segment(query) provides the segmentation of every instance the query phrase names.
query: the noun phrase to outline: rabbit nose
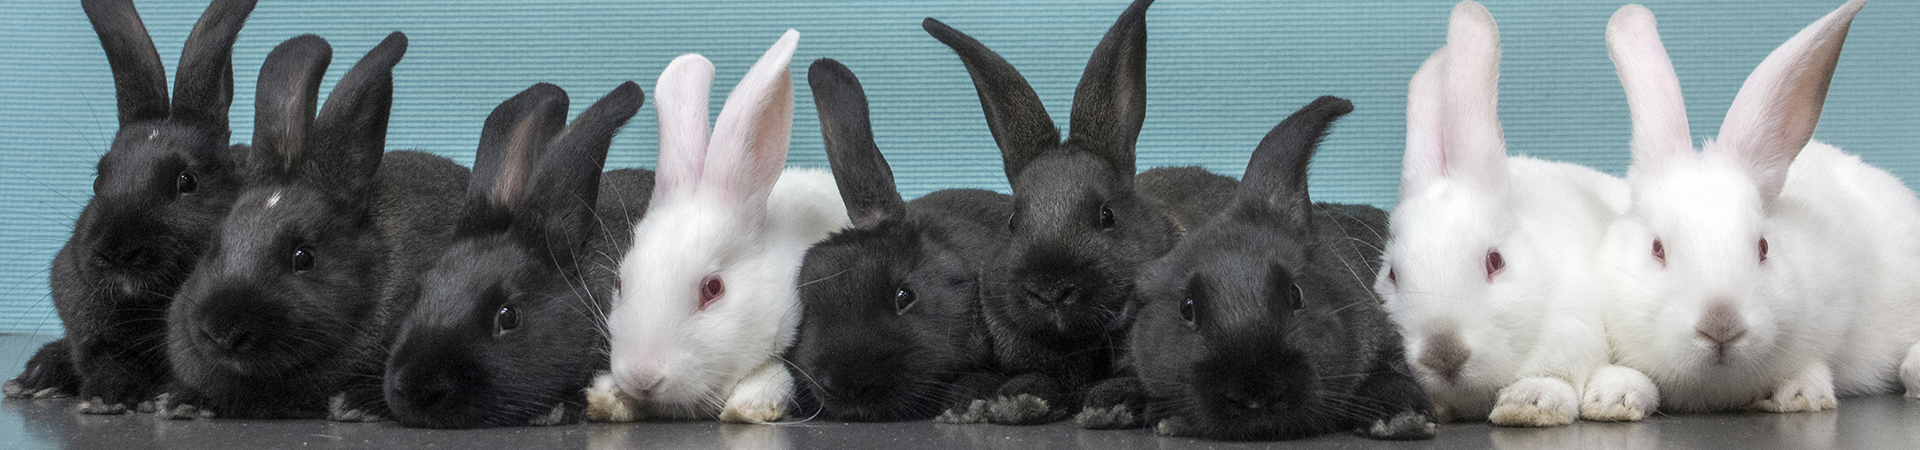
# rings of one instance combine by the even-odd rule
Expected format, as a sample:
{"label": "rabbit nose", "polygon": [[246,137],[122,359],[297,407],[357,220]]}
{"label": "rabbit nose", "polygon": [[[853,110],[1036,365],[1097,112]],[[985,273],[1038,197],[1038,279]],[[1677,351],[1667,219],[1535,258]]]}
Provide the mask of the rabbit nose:
{"label": "rabbit nose", "polygon": [[1748,329],[1735,307],[1729,302],[1722,301],[1714,303],[1707,308],[1696,327],[1696,335],[1700,338],[1706,340],[1714,350],[1716,362],[1724,362],[1730,346],[1744,336]]}
{"label": "rabbit nose", "polygon": [[415,409],[426,411],[443,411],[449,408],[451,402],[459,397],[452,394],[460,387],[458,383],[448,371],[435,371],[428,373],[422,373],[418,371],[413,371],[403,378],[410,381],[401,390],[405,395],[401,397],[403,402],[407,403]]}
{"label": "rabbit nose", "polygon": [[1471,356],[1471,351],[1462,343],[1453,331],[1432,334],[1429,336],[1418,360],[1419,364],[1427,368],[1449,382],[1457,382],[1464,366]]}
{"label": "rabbit nose", "polygon": [[106,268],[120,267],[125,268],[141,268],[156,265],[160,252],[146,245],[136,244],[112,244],[108,243],[95,250],[95,260],[97,265]]}
{"label": "rabbit nose", "polygon": [[1050,284],[1038,283],[1030,284],[1025,288],[1029,297],[1041,303],[1060,305],[1074,305],[1079,299],[1080,293],[1076,285],[1068,281]]}

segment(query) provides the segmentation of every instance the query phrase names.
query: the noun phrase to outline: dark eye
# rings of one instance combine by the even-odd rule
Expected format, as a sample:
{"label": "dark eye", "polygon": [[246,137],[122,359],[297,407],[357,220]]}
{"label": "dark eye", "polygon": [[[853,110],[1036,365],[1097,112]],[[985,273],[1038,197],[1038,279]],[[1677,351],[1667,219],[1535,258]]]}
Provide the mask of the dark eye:
{"label": "dark eye", "polygon": [[494,323],[495,335],[499,335],[507,331],[517,329],[520,324],[520,319],[518,316],[517,309],[511,304],[501,306],[496,315]]}
{"label": "dark eye", "polygon": [[1297,311],[1304,309],[1304,291],[1297,283],[1292,286],[1291,298],[1288,299],[1287,305],[1291,307],[1292,310]]}
{"label": "dark eye", "polygon": [[1006,227],[1008,230],[1010,232],[1014,230],[1014,226],[1016,214],[1010,213],[1006,221]]}
{"label": "dark eye", "polygon": [[725,289],[723,282],[716,276],[709,276],[703,280],[700,291],[701,298],[699,306],[699,310],[704,310],[715,301],[724,295]]}
{"label": "dark eye", "polygon": [[1488,281],[1491,281],[1493,277],[1504,269],[1504,259],[1500,252],[1496,249],[1490,249],[1486,256],[1485,263]]}
{"label": "dark eye", "polygon": [[893,301],[897,312],[903,313],[915,302],[916,298],[915,292],[908,288],[902,287],[897,290],[896,295]]}
{"label": "dark eye", "polygon": [[1652,256],[1660,263],[1664,266],[1666,261],[1666,255],[1662,241],[1656,237],[1652,244]]}
{"label": "dark eye", "polygon": [[309,247],[303,246],[296,249],[292,256],[292,266],[295,271],[305,271],[311,269],[315,262],[313,250]]}
{"label": "dark eye", "polygon": [[197,189],[197,181],[194,175],[188,172],[182,172],[177,178],[176,182],[177,192],[180,194],[187,194],[194,193]]}
{"label": "dark eye", "polygon": [[1768,242],[1765,238],[1761,238],[1758,242],[1759,253],[1761,262],[1765,262],[1767,258],[1769,250]]}
{"label": "dark eye", "polygon": [[1195,308],[1194,301],[1190,298],[1184,298],[1180,307],[1180,311],[1182,318],[1187,326],[1191,329],[1196,327],[1195,316]]}
{"label": "dark eye", "polygon": [[1115,217],[1113,211],[1109,208],[1103,206],[1100,211],[1101,228],[1106,229],[1112,229],[1115,225]]}

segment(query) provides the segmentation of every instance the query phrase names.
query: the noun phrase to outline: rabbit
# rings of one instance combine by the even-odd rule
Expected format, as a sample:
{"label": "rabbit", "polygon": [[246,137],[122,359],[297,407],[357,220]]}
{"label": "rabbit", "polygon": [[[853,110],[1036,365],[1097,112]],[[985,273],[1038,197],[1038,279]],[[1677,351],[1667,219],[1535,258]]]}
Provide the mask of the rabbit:
{"label": "rabbit", "polygon": [[168,312],[168,352],[176,383],[158,402],[156,415],[166,418],[325,418],[342,421],[376,420],[386,415],[380,377],[395,317],[406,310],[418,271],[447,244],[469,173],[447,158],[409,150],[384,153],[385,132],[392,99],[392,69],[407,49],[405,34],[394,32],[366,54],[335,86],[316,119],[317,88],[331,58],[331,48],[319,36],[301,35],[282,43],[268,55],[260,77],[253,151],[245,171],[247,181],[228,216],[221,221],[206,256],[185,283]]}
{"label": "rabbit", "polygon": [[99,37],[115,79],[120,130],[98,164],[93,195],[73,225],[73,235],[56,254],[49,271],[50,291],[68,336],[43,347],[19,376],[0,388],[9,398],[80,396],[80,412],[94,414],[120,414],[150,401],[170,377],[163,347],[165,312],[180,284],[192,270],[215,225],[228,210],[242,184],[238,170],[249,147],[229,142],[228,110],[233,98],[231,50],[255,0],[213,0],[184,44],[171,102],[167,91],[166,70],[131,0],[82,1],[82,6]]}
{"label": "rabbit", "polygon": [[[632,220],[643,211],[650,182],[625,193],[602,182],[601,170],[613,137],[639,109],[644,98],[638,85],[626,81],[567,125],[568,96],[553,84],[538,83],[501,104],[487,120],[467,193],[467,207],[455,227],[455,240],[420,277],[415,306],[397,326],[396,339],[385,365],[385,398],[396,421],[406,426],[440,428],[559,424],[577,421],[585,404],[584,392],[594,373],[607,367],[605,334],[598,327],[613,290],[617,249],[609,245],[631,230]],[[629,213],[621,201],[640,205]],[[629,171],[650,179],[651,171]]]}
{"label": "rabbit", "polygon": [[895,189],[892,172],[874,140],[864,92],[852,71],[837,61],[825,58],[814,61],[808,74],[835,179],[854,225],[808,248],[799,273],[802,313],[798,336],[787,354],[797,384],[794,416],[856,421],[889,421],[927,419],[953,410],[956,414],[1002,381],[978,307],[981,271],[996,260],[1009,235],[1003,222],[1013,209],[1010,195],[979,189],[944,189],[906,203]]}
{"label": "rabbit", "polygon": [[850,224],[830,173],[813,169],[782,169],[791,136],[793,97],[788,66],[800,34],[789,29],[756,63],[729,96],[709,136],[706,101],[713,76],[713,65],[700,55],[681,55],[663,71],[655,92],[661,138],[658,174],[646,216],[634,228],[634,245],[620,265],[620,288],[608,318],[611,373],[598,376],[589,391],[588,419],[598,421],[628,421],[646,418],[713,418],[732,423],[766,423],[781,419],[790,404],[794,382],[780,357],[793,339],[802,313],[795,281],[807,246]]}
{"label": "rabbit", "polygon": [[1559,426],[1583,417],[1592,420],[1641,420],[1654,410],[1657,392],[1643,373],[1609,364],[1606,330],[1598,306],[1604,299],[1604,279],[1594,276],[1607,230],[1625,212],[1629,191],[1624,180],[1578,165],[1507,155],[1496,107],[1498,94],[1499,33],[1490,14],[1479,3],[1461,1],[1453,11],[1446,46],[1433,54],[1414,76],[1409,88],[1408,131],[1399,200],[1390,219],[1391,237],[1382,257],[1387,268],[1373,284],[1403,335],[1409,361],[1441,420],[1468,419],[1509,426]]}
{"label": "rabbit", "polygon": [[1127,426],[1143,422],[1162,435],[1238,440],[1300,438],[1348,429],[1374,439],[1425,439],[1433,437],[1437,427],[1430,404],[1403,357],[1401,339],[1377,296],[1369,288],[1376,272],[1387,214],[1367,205],[1313,204],[1308,197],[1307,167],[1316,146],[1336,118],[1353,111],[1350,101],[1330,96],[1318,98],[1280,123],[1260,142],[1227,209],[1194,230],[1166,255],[1149,262],[1141,272],[1126,358],[1137,376],[1112,378],[1095,385],[1078,420],[1083,427]]}
{"label": "rabbit", "polygon": [[[1151,0],[1136,0],[1116,21],[1094,51],[1076,92],[1068,139],[1063,142],[1032,88],[1008,62],[973,38],[929,17],[922,24],[928,33],[953,49],[967,68],[980,97],[988,125],[1002,153],[1015,209],[1006,222],[1011,234],[1008,247],[983,276],[982,308],[998,361],[1009,377],[983,406],[986,421],[1005,424],[1037,424],[1064,418],[1079,406],[1079,389],[1108,375],[1113,363],[1112,355],[1126,328],[1121,313],[1140,265],[1172,248],[1182,230],[1205,221],[1205,205],[1224,205],[1234,180],[1191,167],[1154,169],[1134,176],[1134,144],[1145,116],[1145,14]],[[1180,197],[1203,199],[1174,205],[1162,200]]]}
{"label": "rabbit", "polygon": [[1615,293],[1605,309],[1606,325],[1618,363],[1644,372],[1658,388],[1660,408],[1677,412],[1746,409],[1774,412],[1818,411],[1837,408],[1836,396],[1891,392],[1904,384],[1909,396],[1920,389],[1920,300],[1912,293],[1920,291],[1920,201],[1897,178],[1827,144],[1811,140],[1850,22],[1865,2],[1853,0],[1805,28],[1775,50],[1751,73],[1733,101],[1716,137],[1694,152],[1677,77],[1660,41],[1653,14],[1638,4],[1621,8],[1608,24],[1606,41],[1628,101],[1632,126],[1631,201],[1626,217],[1609,230],[1607,248]]}

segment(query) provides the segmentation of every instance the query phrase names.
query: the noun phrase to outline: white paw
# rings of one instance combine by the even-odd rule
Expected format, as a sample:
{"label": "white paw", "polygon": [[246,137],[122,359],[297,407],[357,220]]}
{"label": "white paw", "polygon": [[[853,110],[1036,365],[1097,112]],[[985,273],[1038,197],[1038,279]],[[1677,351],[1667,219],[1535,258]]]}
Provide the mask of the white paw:
{"label": "white paw", "polygon": [[201,409],[193,405],[183,403],[174,399],[174,394],[162,394],[155,399],[154,415],[159,418],[171,420],[212,419],[215,415],[212,411]]}
{"label": "white paw", "polygon": [[1912,345],[1900,368],[1900,378],[1905,388],[1905,396],[1915,398],[1920,398],[1920,342]]}
{"label": "white paw", "polygon": [[1502,389],[1498,394],[1495,406],[1488,418],[1494,425],[1507,426],[1537,427],[1560,426],[1570,424],[1579,414],[1579,396],[1573,386],[1564,380],[1544,377],[1523,379]]}
{"label": "white paw", "polygon": [[1659,402],[1657,388],[1647,376],[1637,370],[1620,366],[1609,366],[1596,371],[1588,381],[1580,408],[1580,418],[1597,421],[1637,421],[1645,419],[1657,409]]}
{"label": "white paw", "polygon": [[936,423],[953,424],[976,424],[988,422],[987,413],[988,401],[981,399],[971,400],[966,406],[946,410],[932,420]]}
{"label": "white paw", "polygon": [[1750,405],[1751,409],[1780,413],[1829,410],[1837,408],[1837,400],[1830,372],[1823,364],[1806,371],[1776,388],[1768,397],[1757,400]]}
{"label": "white paw", "polygon": [[546,415],[533,418],[528,424],[532,426],[549,426],[562,424],[566,417],[566,409],[564,404],[557,405]]}
{"label": "white paw", "polygon": [[379,416],[357,408],[351,408],[347,406],[346,398],[343,392],[330,398],[328,402],[328,413],[327,420],[339,422],[375,422],[384,420]]}
{"label": "white paw", "polygon": [[616,386],[611,374],[603,372],[596,376],[592,385],[585,390],[588,404],[585,414],[588,420],[598,422],[633,422],[642,418],[637,402],[623,392]]}
{"label": "white paw", "polygon": [[91,399],[81,403],[76,407],[78,411],[85,414],[104,415],[116,415],[126,413],[129,409],[128,405],[124,404],[106,402],[100,397],[94,397]]}
{"label": "white paw", "polygon": [[734,423],[761,424],[778,421],[784,414],[784,399],[753,398],[745,399],[736,398],[737,402],[730,402],[721,412],[718,418],[721,422]]}
{"label": "white paw", "polygon": [[989,421],[996,424],[1015,425],[1030,425],[1046,423],[1054,420],[1054,412],[1046,400],[1030,394],[1020,394],[1012,397],[1004,396],[998,396],[988,402],[987,409]]}

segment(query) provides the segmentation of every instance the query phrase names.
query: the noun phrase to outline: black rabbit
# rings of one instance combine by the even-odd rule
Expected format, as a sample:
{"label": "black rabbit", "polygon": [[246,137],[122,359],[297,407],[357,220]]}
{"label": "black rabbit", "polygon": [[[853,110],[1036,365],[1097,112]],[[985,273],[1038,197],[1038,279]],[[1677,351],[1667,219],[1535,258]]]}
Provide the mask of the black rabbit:
{"label": "black rabbit", "polygon": [[396,31],[371,50],[336,85],[316,118],[317,88],[331,58],[331,48],[319,36],[303,35],[284,42],[269,54],[261,71],[253,152],[248,160],[246,185],[217,229],[210,248],[169,309],[167,344],[176,383],[159,401],[160,416],[174,418],[208,417],[261,418],[326,417],[336,420],[373,420],[385,415],[380,376],[396,317],[407,309],[418,272],[446,246],[467,180],[468,170],[445,158],[411,151],[383,152],[393,92],[392,68],[405,53],[407,38]]}
{"label": "black rabbit", "polygon": [[167,92],[166,70],[131,0],[88,0],[81,4],[99,37],[115,79],[120,128],[108,152],[99,160],[93,196],[76,221],[72,237],[56,255],[50,270],[51,294],[68,336],[43,347],[18,377],[0,388],[8,397],[52,397],[76,394],[82,398],[80,412],[116,415],[151,399],[170,378],[164,348],[165,316],[169,303],[207,245],[212,228],[226,214],[242,184],[237,171],[248,147],[229,144],[228,110],[233,96],[231,52],[237,35],[256,3],[252,0],[214,0],[204,12],[184,44],[171,100]]}
{"label": "black rabbit", "polygon": [[1003,224],[1012,207],[1009,195],[977,189],[946,189],[906,202],[896,190],[890,168],[874,142],[864,93],[854,73],[835,60],[815,60],[808,73],[835,179],[854,225],[809,248],[801,268],[799,291],[803,306],[798,337],[787,353],[797,388],[793,416],[858,421],[923,420],[957,407],[960,411],[1001,383],[978,306],[981,272],[996,261],[1009,236]]}
{"label": "black rabbit", "polygon": [[499,105],[488,118],[483,129],[464,215],[458,220],[453,243],[421,277],[414,309],[401,321],[385,375],[385,395],[395,420],[407,426],[442,428],[557,424],[578,421],[594,371],[608,370],[607,339],[601,325],[616,283],[619,258],[650,198],[652,171],[634,170],[601,173],[613,137],[640,108],[644,97],[638,85],[628,81],[615,89],[567,125],[567,92],[552,84],[538,83]]}
{"label": "black rabbit", "polygon": [[1141,274],[1127,361],[1138,376],[1107,379],[1091,389],[1078,420],[1084,428],[1111,428],[1149,424],[1160,434],[1226,439],[1285,439],[1351,429],[1376,439],[1425,439],[1435,434],[1434,415],[1426,397],[1406,366],[1398,332],[1370,287],[1377,273],[1387,214],[1368,205],[1311,204],[1307,188],[1307,167],[1316,145],[1334,120],[1352,110],[1350,101],[1323,96],[1277,125],[1259,144],[1229,208],[1190,234],[1165,256],[1150,263]]}
{"label": "black rabbit", "polygon": [[[974,80],[990,129],[1002,153],[1005,171],[1013,191],[1014,211],[1005,222],[1011,233],[1009,246],[985,276],[981,308],[992,337],[996,356],[1010,377],[978,411],[990,422],[1010,424],[1044,423],[1065,417],[1080,405],[1077,392],[1087,384],[1107,377],[1126,327],[1122,313],[1141,264],[1171,249],[1184,228],[1201,222],[1230,196],[1234,180],[1193,167],[1155,169],[1134,176],[1134,146],[1145,115],[1146,11],[1152,0],[1136,0],[1118,19],[1094,51],[1076,91],[1068,137],[1064,142],[1031,87],[1009,63],[974,39],[929,17],[922,27],[957,53]],[[1170,199],[1187,199],[1182,204],[1168,204]]]}

